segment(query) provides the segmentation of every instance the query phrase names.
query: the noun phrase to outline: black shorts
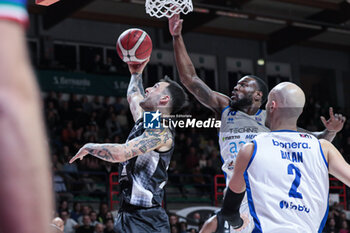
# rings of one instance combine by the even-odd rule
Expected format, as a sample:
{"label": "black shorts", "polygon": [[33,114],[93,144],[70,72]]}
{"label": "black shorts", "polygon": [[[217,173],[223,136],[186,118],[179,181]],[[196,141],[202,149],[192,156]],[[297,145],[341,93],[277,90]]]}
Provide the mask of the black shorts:
{"label": "black shorts", "polygon": [[162,207],[153,207],[151,208],[124,208],[119,211],[115,224],[115,228],[114,228],[117,233],[170,233],[170,227],[169,220],[168,216],[165,211]]}

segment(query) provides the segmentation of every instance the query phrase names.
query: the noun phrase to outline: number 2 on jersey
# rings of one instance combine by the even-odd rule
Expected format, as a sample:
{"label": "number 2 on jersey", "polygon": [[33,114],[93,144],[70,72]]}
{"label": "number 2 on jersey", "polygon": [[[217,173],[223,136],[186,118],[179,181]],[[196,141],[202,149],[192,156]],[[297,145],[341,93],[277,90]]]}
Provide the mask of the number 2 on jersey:
{"label": "number 2 on jersey", "polygon": [[297,192],[297,188],[299,187],[300,183],[301,174],[299,169],[293,164],[289,164],[288,167],[288,174],[293,175],[293,169],[295,172],[295,178],[289,191],[289,197],[299,198],[301,199],[303,198],[301,193],[299,192]]}

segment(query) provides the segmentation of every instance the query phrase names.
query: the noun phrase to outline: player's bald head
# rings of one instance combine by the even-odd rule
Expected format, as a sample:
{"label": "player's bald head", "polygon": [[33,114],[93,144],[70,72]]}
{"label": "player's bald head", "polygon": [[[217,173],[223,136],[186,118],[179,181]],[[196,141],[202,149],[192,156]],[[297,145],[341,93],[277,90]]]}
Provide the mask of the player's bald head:
{"label": "player's bald head", "polygon": [[290,82],[284,82],[275,86],[270,92],[268,96],[268,101],[266,105],[267,115],[266,121],[266,125],[271,128],[273,124],[276,125],[276,124],[295,125],[298,118],[301,114],[303,110],[305,103],[305,95],[301,88],[294,84]]}
{"label": "player's bald head", "polygon": [[290,109],[297,108],[302,110],[305,104],[305,95],[301,88],[295,84],[290,82],[283,82],[277,85],[271,90],[270,95],[271,100],[277,101],[276,102],[278,107],[283,108]]}

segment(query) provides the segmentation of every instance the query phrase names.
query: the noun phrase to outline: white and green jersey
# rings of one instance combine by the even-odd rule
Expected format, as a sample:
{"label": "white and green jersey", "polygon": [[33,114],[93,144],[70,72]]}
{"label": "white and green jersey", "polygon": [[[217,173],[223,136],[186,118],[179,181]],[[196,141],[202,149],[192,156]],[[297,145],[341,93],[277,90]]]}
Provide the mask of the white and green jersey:
{"label": "white and green jersey", "polygon": [[221,157],[223,164],[222,169],[225,174],[226,180],[226,186],[233,174],[233,170],[235,165],[237,155],[239,150],[245,143],[250,142],[260,133],[270,131],[265,125],[266,111],[259,109],[255,115],[249,115],[241,111],[237,111],[231,110],[230,106],[228,106],[222,111],[221,118],[221,125],[219,135],[219,141]]}

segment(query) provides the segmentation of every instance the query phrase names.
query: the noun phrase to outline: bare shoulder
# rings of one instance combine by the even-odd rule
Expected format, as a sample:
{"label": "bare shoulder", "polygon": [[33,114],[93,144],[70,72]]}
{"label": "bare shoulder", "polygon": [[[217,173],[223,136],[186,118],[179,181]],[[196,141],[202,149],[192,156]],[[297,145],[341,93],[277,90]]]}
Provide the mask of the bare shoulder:
{"label": "bare shoulder", "polygon": [[173,134],[169,128],[164,128],[164,127],[160,129],[146,129],[144,133],[144,138],[146,138],[159,141],[159,146],[158,150],[161,151],[166,151],[170,149],[172,147],[174,135]]}
{"label": "bare shoulder", "polygon": [[254,143],[247,143],[240,149],[239,154],[240,154],[245,157],[245,156],[249,156],[249,157],[253,154],[255,147]]}

